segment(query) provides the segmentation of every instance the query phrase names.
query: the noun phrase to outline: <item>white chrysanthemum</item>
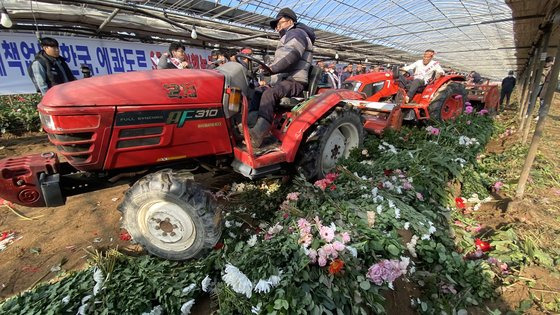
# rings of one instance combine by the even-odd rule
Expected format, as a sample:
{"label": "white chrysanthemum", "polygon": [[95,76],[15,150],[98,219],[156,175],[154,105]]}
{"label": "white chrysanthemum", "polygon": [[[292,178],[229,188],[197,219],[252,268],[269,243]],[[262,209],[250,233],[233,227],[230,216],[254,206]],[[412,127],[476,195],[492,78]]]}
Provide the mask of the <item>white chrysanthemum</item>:
{"label": "white chrysanthemum", "polygon": [[252,313],[255,314],[259,314],[261,311],[261,305],[260,302],[257,306],[253,306],[251,310]]}
{"label": "white chrysanthemum", "polygon": [[70,295],[68,295],[64,297],[61,301],[63,304],[68,304],[71,298]]}
{"label": "white chrysanthemum", "polygon": [[161,305],[159,305],[155,307],[149,312],[145,312],[140,315],[161,315],[163,311],[163,309]]}
{"label": "white chrysanthemum", "polygon": [[395,209],[395,218],[398,219],[400,218],[400,209],[396,208]]}
{"label": "white chrysanthemum", "polygon": [[232,222],[228,220],[225,221],[225,226],[226,228],[230,228],[232,226]]}
{"label": "white chrysanthemum", "polygon": [[183,287],[182,293],[186,295],[187,294],[191,292],[191,291],[195,289],[196,285],[193,283],[188,286],[184,288]]}
{"label": "white chrysanthemum", "polygon": [[187,315],[191,313],[191,309],[194,304],[195,304],[195,300],[193,298],[182,305],[180,309],[181,313],[181,315]]}
{"label": "white chrysanthemum", "polygon": [[376,187],[374,187],[371,192],[373,196],[373,197],[377,197],[378,193],[378,188]]}
{"label": "white chrysanthemum", "polygon": [[436,232],[436,228],[434,226],[430,226],[429,231],[428,229],[428,233],[432,234]]}
{"label": "white chrysanthemum", "polygon": [[346,250],[348,250],[351,254],[353,257],[357,257],[357,249],[353,247],[349,246],[346,246]]}
{"label": "white chrysanthemum", "polygon": [[406,244],[406,247],[412,257],[416,258],[417,256],[416,250],[415,249],[418,239],[419,239],[418,236],[414,235],[413,235],[410,242]]}
{"label": "white chrysanthemum", "polygon": [[269,277],[267,281],[270,283],[272,287],[274,287],[278,285],[281,279],[281,273],[278,275],[273,275]]}
{"label": "white chrysanthemum", "polygon": [[276,223],[273,227],[269,228],[269,230],[267,232],[272,235],[281,232],[283,228],[283,226],[278,223]]}
{"label": "white chrysanthemum", "polygon": [[255,245],[257,241],[257,235],[252,235],[248,241],[247,242],[248,246],[251,247],[255,246]]}
{"label": "white chrysanthemum", "polygon": [[204,292],[208,292],[210,288],[212,282],[211,278],[207,275],[206,276],[202,281],[201,283],[202,291]]}
{"label": "white chrysanthemum", "polygon": [[80,315],[85,315],[88,307],[88,301],[91,299],[92,295],[86,295],[81,301],[81,305],[78,310],[77,314]]}
{"label": "white chrysanthemum", "polygon": [[253,285],[249,278],[236,267],[233,265],[228,263],[225,268],[225,272],[223,276],[222,275],[222,280],[228,285],[237,293],[243,294],[250,298],[252,294]]}
{"label": "white chrysanthemum", "polygon": [[404,229],[407,230],[410,228],[410,222],[406,222],[404,225]]}
{"label": "white chrysanthemum", "polygon": [[254,292],[259,293],[269,293],[271,288],[271,284],[269,281],[262,279],[260,279],[257,283],[254,288]]}
{"label": "white chrysanthemum", "polygon": [[388,200],[388,204],[390,208],[395,208],[395,205],[393,201],[392,200]]}
{"label": "white chrysanthemum", "polygon": [[336,232],[336,224],[335,226],[334,222],[331,222],[330,226],[329,227],[334,231],[332,232]]}
{"label": "white chrysanthemum", "polygon": [[96,296],[103,287],[103,286],[105,279],[105,278],[101,269],[95,267],[93,277],[95,284],[93,290],[93,295]]}

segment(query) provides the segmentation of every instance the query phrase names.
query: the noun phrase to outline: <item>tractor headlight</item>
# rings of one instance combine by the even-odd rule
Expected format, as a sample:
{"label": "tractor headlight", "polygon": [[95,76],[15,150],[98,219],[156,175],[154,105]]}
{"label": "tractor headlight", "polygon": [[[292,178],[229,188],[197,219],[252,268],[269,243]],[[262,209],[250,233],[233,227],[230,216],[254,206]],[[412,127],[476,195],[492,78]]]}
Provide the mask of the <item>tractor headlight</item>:
{"label": "tractor headlight", "polygon": [[41,123],[46,129],[55,130],[55,124],[53,119],[51,115],[40,113],[39,114]]}

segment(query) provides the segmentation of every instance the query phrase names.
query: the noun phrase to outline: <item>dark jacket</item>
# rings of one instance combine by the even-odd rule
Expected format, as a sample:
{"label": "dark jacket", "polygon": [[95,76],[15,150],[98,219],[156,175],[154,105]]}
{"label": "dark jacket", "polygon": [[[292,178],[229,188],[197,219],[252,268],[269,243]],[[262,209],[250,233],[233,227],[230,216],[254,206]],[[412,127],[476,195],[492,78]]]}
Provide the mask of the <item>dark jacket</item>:
{"label": "dark jacket", "polygon": [[[36,75],[39,75],[33,72],[33,63],[39,63],[44,70],[46,76],[42,78],[47,85],[48,89],[55,85],[60,84],[67,82],[76,80],[70,69],[67,64],[64,58],[60,56],[56,58],[50,56],[45,53],[42,49],[35,57],[35,59],[28,68],[28,73],[36,88],[38,92],[46,92],[42,91],[36,79]],[[58,61],[63,70],[64,74],[59,70],[61,69],[56,65]],[[65,73],[67,81],[65,80]]]}
{"label": "dark jacket", "polygon": [[502,82],[502,90],[506,92],[512,92],[516,84],[516,80],[515,77],[511,76],[507,76],[509,77],[504,78]]}
{"label": "dark jacket", "polygon": [[313,54],[313,46],[315,39],[315,35],[312,29],[301,23],[298,23],[289,29],[280,33],[281,38],[276,51],[274,61],[270,66],[273,74],[282,74],[281,76],[285,78],[291,79],[304,84],[308,84],[308,73],[312,62]]}
{"label": "dark jacket", "polygon": [[351,72],[343,71],[341,75],[340,74],[340,79],[341,83],[345,81],[350,77],[352,76],[352,73]]}

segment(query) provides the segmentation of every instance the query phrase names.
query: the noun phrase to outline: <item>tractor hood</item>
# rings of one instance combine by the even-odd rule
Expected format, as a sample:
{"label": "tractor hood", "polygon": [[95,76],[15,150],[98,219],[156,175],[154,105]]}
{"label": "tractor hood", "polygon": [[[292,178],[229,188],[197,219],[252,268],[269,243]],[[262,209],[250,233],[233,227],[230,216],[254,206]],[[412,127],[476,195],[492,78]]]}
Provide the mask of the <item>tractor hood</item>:
{"label": "tractor hood", "polygon": [[224,75],[216,71],[208,70],[198,70],[170,69],[166,70],[141,71],[99,76],[75,81],[55,86],[48,91],[41,101],[41,105],[51,107],[89,106],[148,105],[171,104],[188,104],[221,103],[223,98]]}

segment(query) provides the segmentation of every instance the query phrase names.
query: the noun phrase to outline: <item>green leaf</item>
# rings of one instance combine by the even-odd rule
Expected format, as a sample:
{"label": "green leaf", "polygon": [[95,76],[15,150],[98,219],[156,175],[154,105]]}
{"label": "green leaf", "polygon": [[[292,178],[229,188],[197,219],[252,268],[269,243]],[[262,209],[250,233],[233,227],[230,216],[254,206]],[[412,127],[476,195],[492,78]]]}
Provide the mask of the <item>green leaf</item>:
{"label": "green leaf", "polygon": [[365,280],[365,281],[360,282],[360,288],[365,291],[369,290],[371,287],[371,285],[369,281]]}
{"label": "green leaf", "polygon": [[394,245],[393,244],[389,244],[386,249],[387,249],[388,252],[394,256],[398,256],[400,254],[400,250]]}

